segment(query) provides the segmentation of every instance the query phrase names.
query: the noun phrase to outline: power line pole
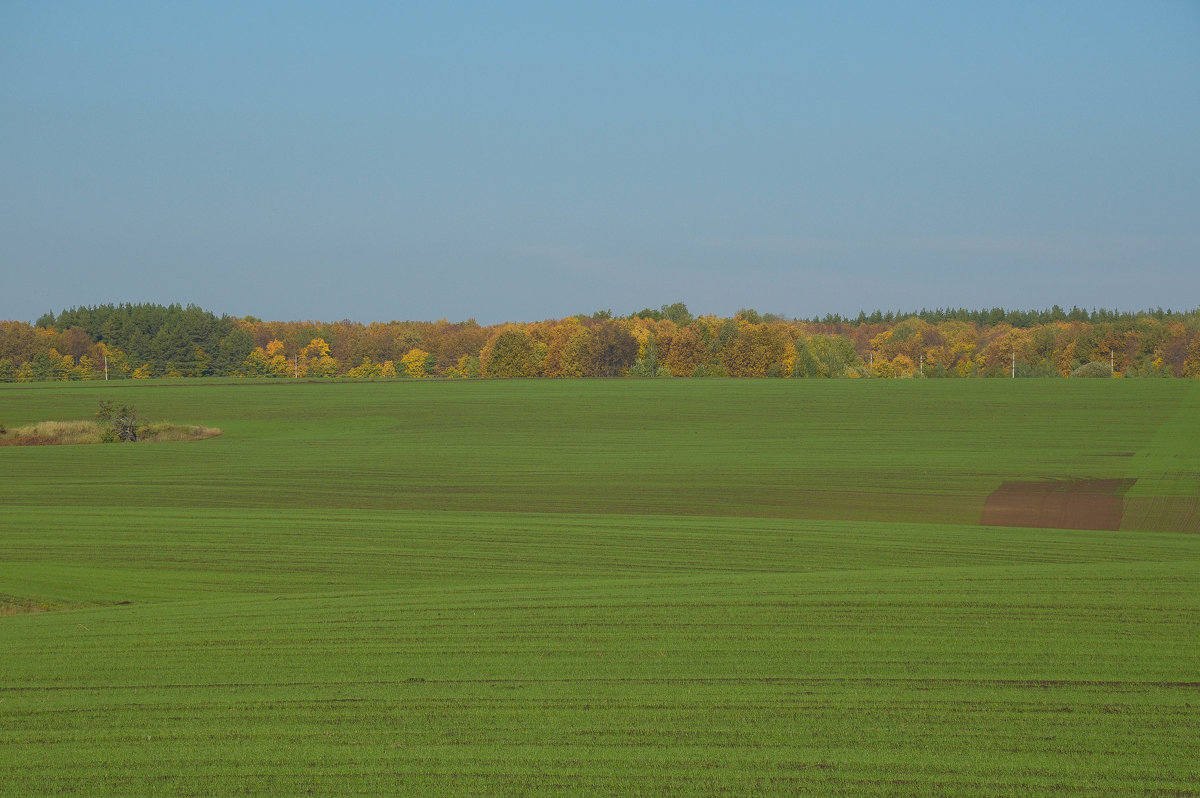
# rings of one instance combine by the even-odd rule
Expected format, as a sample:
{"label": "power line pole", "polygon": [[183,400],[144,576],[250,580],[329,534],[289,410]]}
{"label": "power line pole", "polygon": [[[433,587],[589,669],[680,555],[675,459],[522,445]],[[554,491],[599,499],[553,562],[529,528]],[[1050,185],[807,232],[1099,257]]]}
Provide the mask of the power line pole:
{"label": "power line pole", "polygon": [[1011,378],[1015,379],[1015,348],[1012,353],[1012,361],[1011,374]]}

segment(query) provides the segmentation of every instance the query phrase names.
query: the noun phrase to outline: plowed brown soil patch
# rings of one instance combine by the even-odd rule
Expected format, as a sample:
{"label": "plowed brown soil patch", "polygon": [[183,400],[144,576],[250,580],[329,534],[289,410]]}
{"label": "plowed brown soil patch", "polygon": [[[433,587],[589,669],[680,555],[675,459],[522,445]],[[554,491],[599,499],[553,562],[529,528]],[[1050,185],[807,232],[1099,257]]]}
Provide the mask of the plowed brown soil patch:
{"label": "plowed brown soil patch", "polygon": [[1125,492],[1135,483],[1135,479],[1082,479],[1027,482],[1005,482],[985,500],[981,523],[985,525],[1077,529],[1117,530],[1121,524]]}

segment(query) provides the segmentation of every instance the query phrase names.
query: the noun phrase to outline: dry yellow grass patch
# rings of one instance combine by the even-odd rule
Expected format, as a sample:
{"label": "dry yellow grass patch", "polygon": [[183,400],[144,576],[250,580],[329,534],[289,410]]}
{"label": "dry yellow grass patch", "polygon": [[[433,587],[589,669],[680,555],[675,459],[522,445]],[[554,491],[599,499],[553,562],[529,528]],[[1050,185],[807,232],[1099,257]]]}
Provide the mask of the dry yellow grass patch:
{"label": "dry yellow grass patch", "polygon": [[138,442],[165,442],[198,440],[215,437],[222,433],[222,429],[195,425],[178,425],[166,423],[153,423],[138,429]]}
{"label": "dry yellow grass patch", "polygon": [[44,421],[11,429],[0,437],[0,442],[15,445],[93,444],[102,442],[103,427],[95,421]]}
{"label": "dry yellow grass patch", "polygon": [[[98,444],[112,441],[106,439],[107,425],[99,422],[86,421],[45,421],[10,429],[0,434],[0,446],[63,445]],[[222,429],[193,425],[181,425],[164,422],[159,422],[138,427],[138,442],[174,442],[200,440],[221,435]]]}

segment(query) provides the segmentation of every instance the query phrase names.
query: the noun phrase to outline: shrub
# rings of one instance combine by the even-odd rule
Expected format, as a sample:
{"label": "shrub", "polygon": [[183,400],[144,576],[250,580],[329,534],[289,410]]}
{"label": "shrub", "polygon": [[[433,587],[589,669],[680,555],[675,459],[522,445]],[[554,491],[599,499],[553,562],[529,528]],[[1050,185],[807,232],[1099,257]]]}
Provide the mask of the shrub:
{"label": "shrub", "polygon": [[111,426],[103,438],[106,442],[111,441],[132,442],[138,440],[138,428],[140,423],[134,407],[130,405],[117,405],[111,400],[100,400],[97,418]]}
{"label": "shrub", "polygon": [[1099,362],[1090,362],[1080,366],[1072,371],[1070,376],[1073,378],[1079,377],[1090,378],[1108,378],[1112,377],[1112,370],[1110,364]]}

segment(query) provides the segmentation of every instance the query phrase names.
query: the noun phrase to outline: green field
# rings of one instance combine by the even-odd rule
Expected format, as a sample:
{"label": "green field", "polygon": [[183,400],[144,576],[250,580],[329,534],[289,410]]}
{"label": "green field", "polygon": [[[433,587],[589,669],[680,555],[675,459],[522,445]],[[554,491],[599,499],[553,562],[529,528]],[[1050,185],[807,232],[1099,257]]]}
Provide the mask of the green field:
{"label": "green field", "polygon": [[[189,443],[0,448],[0,795],[207,795],[338,794],[489,795],[1200,795],[1200,382],[1155,380],[800,381],[219,382],[189,381],[0,385],[0,422],[87,418],[103,398],[132,402],[149,419],[222,427],[222,437]],[[1119,531],[982,526],[986,499],[1007,481],[1133,479]]]}

